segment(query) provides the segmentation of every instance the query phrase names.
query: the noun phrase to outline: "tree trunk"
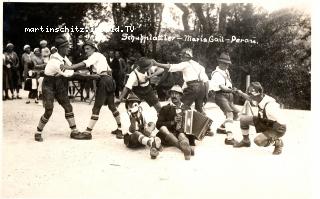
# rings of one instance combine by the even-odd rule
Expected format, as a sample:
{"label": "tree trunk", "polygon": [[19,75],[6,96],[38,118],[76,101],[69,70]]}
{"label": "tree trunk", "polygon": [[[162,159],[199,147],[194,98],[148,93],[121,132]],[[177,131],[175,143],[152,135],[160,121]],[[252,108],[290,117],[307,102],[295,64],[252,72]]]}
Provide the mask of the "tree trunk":
{"label": "tree trunk", "polygon": [[226,34],[226,24],[227,8],[227,4],[225,3],[221,3],[221,6],[219,15],[219,19],[218,32],[220,32],[224,37]]}
{"label": "tree trunk", "polygon": [[191,4],[191,8],[192,6],[197,16],[202,27],[203,32],[202,30],[204,36],[208,35],[209,33],[210,35],[209,31],[210,29],[209,24],[206,18],[203,13],[203,9],[202,8],[203,4],[195,3],[193,4]]}
{"label": "tree trunk", "polygon": [[188,21],[189,11],[187,7],[181,3],[175,3],[176,6],[183,11],[182,20],[184,28],[185,31],[189,31],[190,29]]}

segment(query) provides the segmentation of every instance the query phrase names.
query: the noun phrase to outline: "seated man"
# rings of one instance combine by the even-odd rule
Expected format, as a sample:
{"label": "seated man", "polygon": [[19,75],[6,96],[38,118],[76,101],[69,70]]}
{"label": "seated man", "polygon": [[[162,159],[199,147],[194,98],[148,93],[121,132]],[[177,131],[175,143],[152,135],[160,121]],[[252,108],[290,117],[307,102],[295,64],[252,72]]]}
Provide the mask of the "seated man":
{"label": "seated man", "polygon": [[248,100],[258,102],[258,106],[259,110],[258,112],[258,116],[241,116],[240,121],[240,126],[243,136],[243,141],[234,143],[234,147],[238,148],[241,147],[250,147],[249,130],[249,125],[255,126],[257,133],[261,133],[253,140],[257,145],[266,147],[273,143],[275,147],[273,153],[275,155],[281,154],[283,146],[283,142],[280,138],[285,134],[286,130],[286,125],[281,114],[280,106],[275,99],[263,93],[263,88],[259,82],[252,82],[249,87],[248,90],[249,95],[246,94],[240,91],[237,91],[238,94],[242,96]]}
{"label": "seated man", "polygon": [[152,132],[155,128],[155,124],[152,122],[147,123],[144,118],[142,112],[142,108],[138,105],[142,102],[141,101],[136,95],[132,94],[130,94],[127,99],[125,103],[125,107],[129,115],[130,121],[129,133],[128,131],[124,136],[124,141],[125,145],[129,148],[137,148],[141,147],[146,146],[150,147],[150,155],[152,159],[157,159],[155,158],[159,155],[159,151],[161,151],[162,150],[161,141],[159,137],[152,136]]}
{"label": "seated man", "polygon": [[159,130],[158,134],[157,134],[160,138],[163,144],[169,146],[174,146],[181,150],[184,154],[185,160],[190,160],[190,156],[194,154],[194,149],[190,147],[189,141],[185,133],[181,132],[182,127],[183,129],[182,120],[182,115],[180,114],[182,110],[181,107],[182,105],[181,98],[183,94],[183,91],[181,87],[176,85],[171,88],[170,93],[170,97],[172,104],[169,104],[161,108],[156,125]]}

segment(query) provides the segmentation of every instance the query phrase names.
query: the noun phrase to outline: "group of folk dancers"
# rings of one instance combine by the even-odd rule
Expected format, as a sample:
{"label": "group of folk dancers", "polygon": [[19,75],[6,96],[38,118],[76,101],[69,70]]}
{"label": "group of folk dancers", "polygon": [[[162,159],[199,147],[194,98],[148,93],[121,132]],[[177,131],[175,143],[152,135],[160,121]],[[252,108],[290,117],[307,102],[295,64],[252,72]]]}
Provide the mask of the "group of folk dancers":
{"label": "group of folk dancers", "polygon": [[[82,47],[88,59],[76,64],[72,64],[67,57],[70,47],[68,40],[62,35],[55,37],[55,45],[58,51],[51,56],[44,70],[44,77],[42,86],[44,113],[41,117],[35,135],[35,141],[43,142],[42,131],[52,115],[55,98],[65,111],[65,116],[71,130],[70,138],[84,140],[92,140],[92,131],[99,118],[99,114],[103,105],[107,105],[116,120],[117,128],[111,132],[118,138],[124,140],[125,145],[129,148],[134,148],[146,146],[150,147],[150,155],[152,159],[156,158],[163,149],[163,146],[174,146],[182,151],[187,161],[194,155],[195,137],[184,132],[181,123],[183,119],[183,111],[190,109],[191,105],[195,102],[195,110],[205,115],[203,108],[208,99],[209,90],[215,92],[215,101],[225,115],[225,119],[216,132],[220,134],[226,134],[225,144],[235,147],[250,147],[249,130],[250,125],[255,127],[258,135],[253,141],[259,146],[275,145],[273,155],[281,154],[283,146],[281,138],[286,131],[286,125],[279,106],[275,99],[265,94],[263,88],[259,82],[252,82],[246,93],[233,87],[228,70],[231,61],[228,54],[222,53],[218,59],[219,66],[212,73],[210,81],[205,72],[205,68],[192,59],[193,55],[192,50],[187,47],[180,52],[181,62],[177,64],[163,64],[151,59],[143,57],[136,61],[137,68],[130,73],[128,79],[119,99],[115,98],[116,85],[110,68],[104,55],[98,52],[96,45],[91,41],[86,41]],[[85,130],[81,133],[77,128],[73,108],[68,97],[68,77],[75,75],[75,70],[83,69],[93,67],[99,77],[96,81],[95,99],[90,120]],[[175,84],[170,90],[170,103],[162,107],[149,82],[150,77],[147,72],[151,66],[156,66],[172,72],[182,71],[184,83],[183,89]],[[257,102],[259,110],[256,116],[239,115],[239,110],[233,105],[233,95],[239,95],[251,102]],[[147,123],[140,105],[142,101],[155,108],[158,116],[157,123],[151,122]],[[125,107],[130,117],[130,126],[128,131],[123,131],[119,112],[117,107],[121,102],[125,102]],[[243,137],[242,141],[236,141],[231,130],[232,122],[239,119]],[[213,136],[213,132],[209,128],[205,135]]]}

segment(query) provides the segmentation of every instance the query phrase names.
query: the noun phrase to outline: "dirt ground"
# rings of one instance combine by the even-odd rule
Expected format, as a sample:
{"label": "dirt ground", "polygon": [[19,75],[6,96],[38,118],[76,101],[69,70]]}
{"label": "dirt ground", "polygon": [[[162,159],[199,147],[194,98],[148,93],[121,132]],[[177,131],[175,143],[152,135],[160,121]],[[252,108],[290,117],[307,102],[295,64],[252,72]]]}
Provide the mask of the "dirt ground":
{"label": "dirt ground", "polygon": [[[107,106],[103,108],[93,132],[93,140],[87,141],[69,139],[69,127],[64,117],[63,109],[56,102],[53,114],[44,131],[44,143],[34,142],[34,133],[40,117],[44,110],[42,106],[32,103],[26,106],[26,93],[23,93],[24,100],[3,101],[3,132],[1,144],[2,152],[2,175],[1,179],[2,191],[1,198],[109,198],[152,199],[169,198],[178,199],[201,198],[218,198],[274,199],[295,198],[301,199],[311,198],[312,189],[314,185],[312,179],[311,163],[312,157],[310,145],[311,145],[311,111],[284,110],[288,123],[288,128],[283,140],[285,145],[283,153],[279,156],[272,155],[273,147],[261,148],[254,144],[249,148],[238,149],[224,145],[225,135],[216,135],[212,137],[206,137],[202,142],[197,142],[196,155],[189,161],[185,161],[182,153],[177,149],[172,147],[166,148],[160,154],[156,160],[150,160],[148,149],[131,150],[126,148],[122,140],[117,139],[109,133],[117,126]],[[85,130],[90,117],[92,105],[82,102],[72,102],[77,125],[80,130]],[[214,121],[212,129],[216,128],[223,120],[223,114],[212,102],[206,105],[206,112]],[[156,121],[156,112],[143,102],[144,112],[151,121]],[[124,129],[128,128],[128,117],[122,103],[120,108]],[[239,122],[235,122],[233,128],[236,138],[241,139]],[[252,141],[256,133],[252,128],[249,135]]]}

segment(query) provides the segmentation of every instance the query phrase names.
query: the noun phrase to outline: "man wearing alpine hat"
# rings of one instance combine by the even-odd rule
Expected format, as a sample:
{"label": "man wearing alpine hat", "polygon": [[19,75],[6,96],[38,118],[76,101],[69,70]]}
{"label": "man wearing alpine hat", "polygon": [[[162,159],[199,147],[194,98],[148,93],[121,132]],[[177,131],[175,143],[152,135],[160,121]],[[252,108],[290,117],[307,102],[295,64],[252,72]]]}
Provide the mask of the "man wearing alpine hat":
{"label": "man wearing alpine hat", "polygon": [[45,68],[44,74],[45,74],[43,81],[42,87],[43,97],[43,105],[45,109],[44,113],[41,117],[39,123],[37,127],[37,131],[35,134],[35,140],[41,142],[43,141],[42,135],[42,131],[52,114],[54,105],[54,100],[56,99],[60,105],[64,108],[65,114],[66,119],[69,124],[71,131],[70,137],[74,138],[80,134],[76,126],[74,117],[73,108],[70,102],[68,95],[68,81],[66,77],[73,76],[73,71],[67,69],[64,73],[61,69],[61,66],[66,65],[71,65],[70,61],[67,57],[70,49],[70,45],[68,41],[64,35],[60,35],[55,38],[55,44],[58,50],[59,51],[52,55]]}
{"label": "man wearing alpine hat", "polygon": [[[196,61],[192,60],[193,56],[192,49],[188,48],[183,48],[180,54],[181,60],[183,62],[176,64],[163,64],[159,63],[152,59],[154,65],[168,70],[168,72],[176,72],[181,71],[183,75],[184,84],[183,94],[181,100],[183,104],[182,107],[183,110],[187,110],[190,109],[192,104],[195,103],[195,109],[199,112],[205,115],[203,108],[205,102],[206,104],[208,97],[208,91],[209,87],[208,78],[207,74],[205,72],[205,68]],[[209,129],[205,135],[213,136],[213,132]],[[195,145],[194,140],[190,140],[191,145]]]}
{"label": "man wearing alpine hat", "polygon": [[239,111],[233,103],[233,94],[234,90],[228,69],[231,63],[229,55],[225,53],[221,53],[220,57],[217,60],[219,65],[217,66],[215,71],[212,72],[210,83],[210,90],[213,90],[215,93],[215,102],[223,112],[226,118],[225,120],[217,130],[217,133],[223,134],[227,134],[227,138],[225,140],[225,145],[233,145],[235,142],[231,129],[232,121],[237,118]]}

